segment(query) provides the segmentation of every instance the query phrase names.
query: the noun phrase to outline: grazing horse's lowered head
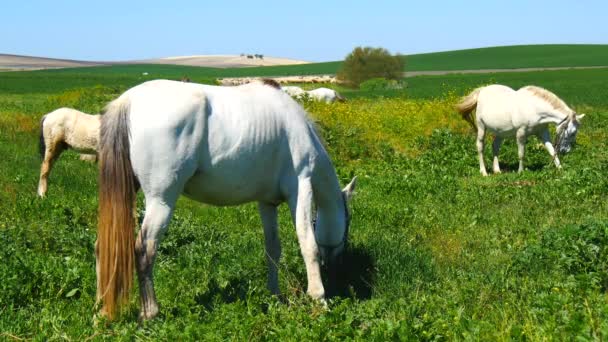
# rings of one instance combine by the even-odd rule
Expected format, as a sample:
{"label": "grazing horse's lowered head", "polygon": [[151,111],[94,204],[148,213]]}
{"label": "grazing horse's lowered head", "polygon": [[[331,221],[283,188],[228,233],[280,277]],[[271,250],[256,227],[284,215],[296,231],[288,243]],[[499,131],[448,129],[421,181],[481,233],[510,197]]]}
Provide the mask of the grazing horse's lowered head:
{"label": "grazing horse's lowered head", "polygon": [[[338,265],[342,263],[344,254],[348,246],[348,241],[350,228],[351,214],[348,205],[354,194],[354,190],[356,186],[356,176],[351,181],[342,191],[342,203],[344,216],[342,224],[344,227],[342,236],[338,243],[331,244],[331,245],[320,242],[323,241],[323,237],[317,237],[318,232],[323,232],[332,231],[326,227],[322,227],[322,225],[327,224],[325,222],[318,212],[313,222],[313,227],[318,246],[322,264],[330,266]],[[321,227],[318,230],[317,227]]]}

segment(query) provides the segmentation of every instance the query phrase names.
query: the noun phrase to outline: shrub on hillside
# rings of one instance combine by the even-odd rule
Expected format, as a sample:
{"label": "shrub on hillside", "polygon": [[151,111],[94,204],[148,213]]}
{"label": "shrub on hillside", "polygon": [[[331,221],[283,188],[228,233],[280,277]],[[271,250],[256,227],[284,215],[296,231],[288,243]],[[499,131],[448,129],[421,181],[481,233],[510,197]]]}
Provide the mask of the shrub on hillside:
{"label": "shrub on hillside", "polygon": [[388,80],[399,80],[402,76],[404,65],[404,61],[402,57],[398,55],[391,55],[385,48],[357,47],[345,59],[342,66],[337,75],[338,78],[350,86],[357,87],[364,81],[374,78],[384,78]]}

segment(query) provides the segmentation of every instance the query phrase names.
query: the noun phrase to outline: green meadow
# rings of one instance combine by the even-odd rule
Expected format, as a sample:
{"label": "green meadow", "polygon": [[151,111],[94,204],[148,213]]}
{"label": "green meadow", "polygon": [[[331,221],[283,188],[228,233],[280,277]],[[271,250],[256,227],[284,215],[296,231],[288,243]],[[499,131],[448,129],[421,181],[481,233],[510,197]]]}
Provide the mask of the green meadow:
{"label": "green meadow", "polygon": [[[95,261],[93,252],[97,220],[97,165],[79,161],[76,152],[64,152],[51,174],[47,199],[36,198],[40,161],[37,144],[40,116],[63,105],[89,112],[99,112],[106,103],[131,86],[145,80],[141,74],[146,69],[155,77],[178,79],[186,73],[195,81],[211,83],[215,76],[202,69],[156,66],[117,67],[8,73],[0,73],[0,340],[172,340],[603,340],[608,334],[608,153],[608,69],[414,77],[406,79],[407,87],[401,90],[366,92],[339,88],[350,101],[341,104],[302,103],[316,122],[343,185],[356,174],[359,188],[352,205],[351,248],[337,282],[326,285],[330,295],[328,310],[307,298],[305,270],[287,207],[282,205],[279,216],[283,255],[279,267],[282,296],[273,298],[267,290],[263,232],[255,204],[220,209],[181,198],[160,249],[155,270],[155,285],[162,314],[157,319],[139,324],[137,291],[118,320],[93,324],[95,308]],[[573,152],[562,157],[563,170],[556,170],[540,142],[532,137],[526,146],[526,171],[517,175],[516,144],[507,140],[501,151],[502,174],[480,177],[473,134],[452,107],[460,97],[477,86],[499,82],[516,88],[529,83],[547,87],[578,111],[586,114]],[[140,195],[138,216],[142,216],[142,199]]]}

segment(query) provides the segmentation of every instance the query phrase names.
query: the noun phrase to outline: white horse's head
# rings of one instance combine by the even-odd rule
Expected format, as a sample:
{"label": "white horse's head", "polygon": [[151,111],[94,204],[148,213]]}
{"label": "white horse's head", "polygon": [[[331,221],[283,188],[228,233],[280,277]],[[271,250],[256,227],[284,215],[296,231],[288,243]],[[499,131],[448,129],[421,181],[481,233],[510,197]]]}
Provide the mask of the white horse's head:
{"label": "white horse's head", "polygon": [[354,194],[356,183],[356,177],[354,177],[348,185],[341,191],[341,204],[337,213],[339,216],[335,222],[338,222],[341,228],[324,226],[323,222],[320,218],[318,212],[313,224],[315,231],[324,231],[327,229],[335,229],[342,232],[342,238],[337,244],[329,245],[324,244],[317,241],[321,261],[325,266],[338,265],[342,263],[343,256],[348,244],[349,231],[351,218],[348,205]]}
{"label": "white horse's head", "polygon": [[568,153],[571,149],[576,140],[576,136],[578,132],[578,128],[580,124],[580,120],[586,115],[584,114],[577,115],[576,113],[574,113],[560,124],[559,124],[556,130],[556,140],[555,145],[559,153]]}

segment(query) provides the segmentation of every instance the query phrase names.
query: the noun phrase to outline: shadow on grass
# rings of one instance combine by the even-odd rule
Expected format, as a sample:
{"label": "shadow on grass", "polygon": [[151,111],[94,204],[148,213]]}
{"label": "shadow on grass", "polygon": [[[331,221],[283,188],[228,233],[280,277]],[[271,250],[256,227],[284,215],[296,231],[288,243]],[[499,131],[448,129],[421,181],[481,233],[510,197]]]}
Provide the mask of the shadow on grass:
{"label": "shadow on grass", "polygon": [[369,252],[363,248],[350,246],[345,253],[343,263],[339,266],[334,266],[325,270],[324,275],[327,298],[332,298],[336,297],[343,298],[368,299],[371,298],[376,276],[375,260]]}

